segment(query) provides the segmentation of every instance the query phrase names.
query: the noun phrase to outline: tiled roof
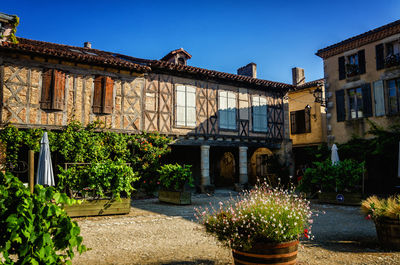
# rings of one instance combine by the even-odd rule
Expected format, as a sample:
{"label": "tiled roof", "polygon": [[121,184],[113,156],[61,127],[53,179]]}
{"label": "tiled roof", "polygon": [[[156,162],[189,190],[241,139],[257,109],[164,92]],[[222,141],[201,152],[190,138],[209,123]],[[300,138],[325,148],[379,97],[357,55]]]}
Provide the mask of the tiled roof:
{"label": "tiled roof", "polygon": [[294,87],[288,84],[260,79],[239,75],[227,73],[196,67],[171,63],[166,61],[142,59],[120,54],[108,52],[100,50],[80,47],[64,45],[22,38],[18,38],[19,43],[15,44],[7,42],[0,43],[0,50],[11,50],[36,55],[43,55],[78,62],[82,62],[92,64],[119,67],[134,70],[141,72],[158,71],[175,73],[201,77],[207,79],[220,80],[233,82],[245,85],[256,86],[265,88],[280,89],[286,90]]}
{"label": "tiled roof", "polygon": [[297,86],[295,86],[293,90],[295,91],[308,88],[320,86],[324,84],[324,79],[322,79],[324,78],[320,79],[304,83],[304,84]]}
{"label": "tiled roof", "polygon": [[393,22],[361,34],[347,39],[338,43],[329,46],[325,48],[319,50],[316,54],[318,56],[325,59],[332,56],[339,54],[348,50],[354,49],[367,44],[380,40],[395,34],[400,33],[400,20],[398,20]]}
{"label": "tiled roof", "polygon": [[74,61],[77,62],[101,65],[112,67],[119,67],[125,69],[135,70],[141,72],[145,72],[151,70],[148,66],[122,59],[119,56],[112,53],[94,49],[79,47],[58,44],[21,38],[17,38],[20,43],[16,44],[8,42],[3,42],[0,46],[0,50],[16,51],[34,55],[44,55],[56,58]]}

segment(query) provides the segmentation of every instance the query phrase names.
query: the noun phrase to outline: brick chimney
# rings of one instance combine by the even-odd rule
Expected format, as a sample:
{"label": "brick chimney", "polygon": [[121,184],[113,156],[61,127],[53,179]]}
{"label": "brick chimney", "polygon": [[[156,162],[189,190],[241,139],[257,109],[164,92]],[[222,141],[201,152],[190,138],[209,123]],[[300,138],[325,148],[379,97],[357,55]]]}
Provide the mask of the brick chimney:
{"label": "brick chimney", "polygon": [[238,69],[237,70],[237,74],[240,75],[247,76],[255,78],[257,78],[257,65],[254,63],[250,63],[245,66],[241,67]]}
{"label": "brick chimney", "polygon": [[292,84],[296,86],[301,85],[305,83],[305,77],[304,70],[303,68],[295,67],[293,68],[292,69]]}
{"label": "brick chimney", "polygon": [[91,42],[84,42],[84,48],[88,48],[91,49]]}
{"label": "brick chimney", "polygon": [[10,15],[3,13],[0,12],[0,43],[4,41],[14,42],[18,42],[15,36],[15,29],[18,24],[19,20],[17,16],[13,15]]}

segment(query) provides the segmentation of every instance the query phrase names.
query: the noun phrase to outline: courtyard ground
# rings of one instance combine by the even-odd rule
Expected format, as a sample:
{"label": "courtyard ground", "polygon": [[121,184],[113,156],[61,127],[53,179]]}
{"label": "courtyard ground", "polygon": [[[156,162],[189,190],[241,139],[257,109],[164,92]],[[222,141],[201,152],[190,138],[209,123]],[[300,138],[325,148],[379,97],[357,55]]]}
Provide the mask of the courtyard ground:
{"label": "courtyard ground", "polygon": [[[201,194],[192,196],[193,204],[188,206],[178,206],[160,203],[155,199],[133,200],[131,210],[128,215],[101,217],[90,217],[76,219],[81,227],[81,233],[84,238],[84,242],[91,250],[74,259],[73,264],[201,264],[232,264],[233,260],[230,249],[224,247],[211,236],[205,233],[203,227],[195,222],[194,214],[194,207],[205,206],[227,200],[236,193],[225,190],[219,190],[212,196]],[[312,209],[319,215],[314,217],[313,232],[315,239],[311,241],[302,241],[299,250],[298,260],[300,264],[400,264],[400,252],[391,252],[380,249],[378,243],[373,222],[365,219],[360,213],[358,207],[321,204],[313,204]]]}

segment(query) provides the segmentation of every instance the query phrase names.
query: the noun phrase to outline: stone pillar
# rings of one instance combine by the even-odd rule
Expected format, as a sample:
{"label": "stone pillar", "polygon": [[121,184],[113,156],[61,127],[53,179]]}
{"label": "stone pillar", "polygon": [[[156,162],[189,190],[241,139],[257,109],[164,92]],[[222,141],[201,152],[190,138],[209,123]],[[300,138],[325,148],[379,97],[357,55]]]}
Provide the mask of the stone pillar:
{"label": "stone pillar", "polygon": [[208,145],[203,145],[200,147],[201,151],[201,185],[203,188],[210,185],[210,176],[209,167],[210,169],[209,162],[209,154],[210,146]]}
{"label": "stone pillar", "polygon": [[248,178],[247,163],[247,151],[248,147],[244,146],[240,146],[239,149],[239,180],[240,184],[244,184],[248,182]]}

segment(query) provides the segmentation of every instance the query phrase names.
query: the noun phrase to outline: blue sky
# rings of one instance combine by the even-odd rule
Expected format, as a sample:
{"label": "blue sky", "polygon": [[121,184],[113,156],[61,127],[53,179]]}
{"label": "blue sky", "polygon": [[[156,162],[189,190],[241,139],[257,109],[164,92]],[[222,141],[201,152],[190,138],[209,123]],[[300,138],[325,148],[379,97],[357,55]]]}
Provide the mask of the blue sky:
{"label": "blue sky", "polygon": [[322,60],[314,54],[317,50],[390,22],[400,19],[400,1],[393,0],[303,1],[233,1],[166,1],[100,1],[14,1],[2,1],[0,12],[18,15],[21,19],[17,32],[17,36],[38,40],[78,46],[82,46],[84,41],[90,41],[93,48],[121,53],[140,58],[159,59],[172,50],[182,47],[194,56],[188,61],[189,65],[231,73],[236,73],[236,69],[254,61],[258,66],[258,77],[268,80],[291,83],[291,68],[297,66],[305,69],[306,81],[310,81],[324,77]]}

